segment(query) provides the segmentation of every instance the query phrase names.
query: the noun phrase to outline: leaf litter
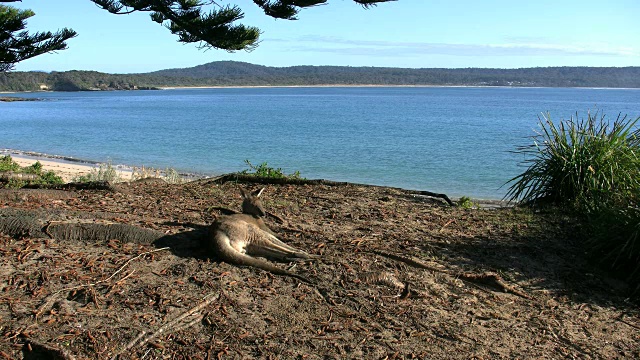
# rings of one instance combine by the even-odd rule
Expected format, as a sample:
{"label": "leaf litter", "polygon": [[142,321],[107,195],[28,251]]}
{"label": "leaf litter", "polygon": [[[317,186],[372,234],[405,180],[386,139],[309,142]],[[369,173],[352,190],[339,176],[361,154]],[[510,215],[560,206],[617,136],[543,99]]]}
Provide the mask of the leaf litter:
{"label": "leaf litter", "polygon": [[624,285],[593,268],[581,254],[573,219],[555,211],[539,212],[514,208],[464,209],[451,207],[444,202],[399,189],[348,184],[267,184],[263,201],[268,212],[267,223],[283,241],[318,256],[320,260],[277,265],[313,280],[313,285],[256,269],[225,264],[206,252],[201,243],[214,219],[227,211],[240,209],[239,187],[257,188],[264,185],[202,180],[176,186],[155,181],[51,191],[15,190],[0,191],[0,254],[0,358],[117,359],[274,359],[575,358],[640,358],[640,320],[637,304],[626,298]]}

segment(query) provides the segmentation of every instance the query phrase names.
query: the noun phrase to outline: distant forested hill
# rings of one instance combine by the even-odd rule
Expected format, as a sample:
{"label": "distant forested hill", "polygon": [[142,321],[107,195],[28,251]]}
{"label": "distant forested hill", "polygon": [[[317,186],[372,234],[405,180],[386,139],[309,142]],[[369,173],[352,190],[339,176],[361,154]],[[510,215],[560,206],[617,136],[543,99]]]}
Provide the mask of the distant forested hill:
{"label": "distant forested hill", "polygon": [[314,66],[271,67],[231,61],[223,61],[205,64],[190,68],[164,70],[140,74],[108,74],[91,71],[75,71],[44,73],[40,72],[13,72],[0,75],[0,91],[24,91],[47,90],[67,91],[144,89],[166,87],[197,86],[246,86],[341,85],[394,85],[473,86],[561,87],[587,87],[640,88],[640,67],[615,68],[611,67],[559,67],[508,69],[469,68],[463,69],[443,69],[439,68],[421,69],[370,67]]}

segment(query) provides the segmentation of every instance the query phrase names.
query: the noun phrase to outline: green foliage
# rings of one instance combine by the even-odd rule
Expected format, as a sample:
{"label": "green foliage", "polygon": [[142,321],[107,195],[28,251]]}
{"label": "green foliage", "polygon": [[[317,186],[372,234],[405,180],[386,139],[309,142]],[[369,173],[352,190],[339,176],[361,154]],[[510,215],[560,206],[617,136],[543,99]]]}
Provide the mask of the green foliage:
{"label": "green foliage", "polygon": [[604,117],[589,113],[587,119],[572,119],[554,125],[548,113],[540,121],[541,131],[533,137],[533,145],[520,148],[517,152],[528,158],[525,163],[530,165],[523,173],[510,180],[511,185],[506,196],[510,201],[519,200],[527,203],[544,202],[566,206],[581,211],[590,212],[607,203],[622,201],[634,195],[640,188],[640,159],[638,155],[640,140],[635,125],[639,119],[632,120],[619,116],[612,124]]}
{"label": "green foliage", "polygon": [[[261,31],[256,27],[235,23],[245,17],[241,7],[232,4],[220,5],[210,0],[89,0],[112,14],[129,14],[135,12],[145,12],[150,14],[151,20],[167,28],[183,43],[199,43],[199,47],[205,49],[223,49],[229,51],[245,50],[250,51],[258,46]],[[29,35],[26,29],[26,19],[35,14],[30,10],[20,10],[12,6],[0,5],[0,73],[11,70],[17,62],[52,51],[66,49],[65,41],[76,36],[75,31],[65,28],[56,33],[42,32]],[[295,20],[300,9],[326,3],[328,0],[254,0],[253,3],[257,5],[270,17],[291,20]],[[353,0],[365,7],[374,6],[378,3],[395,0]],[[17,2],[21,0],[0,0],[0,2]],[[205,11],[208,5],[215,5],[211,10]]]}
{"label": "green foliage", "polygon": [[[200,48],[211,49],[222,49],[230,51],[243,50],[251,51],[257,47],[259,42],[260,30],[255,27],[236,23],[244,18],[244,13],[239,6],[230,4],[217,6],[208,12],[204,11],[204,6],[213,3],[208,1],[192,0],[90,0],[100,7],[114,14],[127,14],[135,11],[149,12],[153,21],[165,26],[184,43],[200,43]],[[297,20],[296,16],[302,8],[310,7],[326,3],[328,0],[254,0],[253,3],[259,6],[267,16],[280,19]],[[395,0],[353,0],[366,7],[379,3]]]}
{"label": "green foliage", "polygon": [[26,181],[19,179],[10,179],[4,184],[4,188],[11,189],[19,189],[27,185],[28,184]]}
{"label": "green foliage", "polygon": [[21,168],[20,167],[17,163],[12,160],[11,156],[7,155],[5,156],[0,157],[0,172],[11,171],[17,171]]}
{"label": "green foliage", "polygon": [[[26,29],[26,20],[35,15],[32,10],[23,10],[10,6],[4,5],[0,5],[0,73],[11,70],[15,63],[40,55],[54,51],[67,49],[65,41],[76,36],[75,31],[65,28],[55,33],[49,32],[38,32],[30,35]],[[5,2],[12,2],[12,0],[2,1]]]}
{"label": "green foliage", "polygon": [[74,182],[78,182],[82,183],[87,182],[91,182],[104,181],[113,183],[118,182],[122,180],[117,171],[113,166],[111,160],[105,164],[100,164],[97,169],[93,168],[87,175],[82,175],[78,177],[74,178]]}
{"label": "green foliage", "polygon": [[240,174],[250,175],[262,178],[277,179],[302,179],[298,170],[293,173],[288,175],[283,173],[283,170],[280,168],[275,168],[269,167],[267,162],[264,162],[256,166],[252,164],[249,160],[245,160],[245,162],[250,169],[243,170]]}
{"label": "green foliage", "polygon": [[462,196],[458,201],[457,204],[460,208],[461,207],[465,209],[471,209],[475,207],[478,207],[478,204],[472,201],[472,199],[466,196]]}
{"label": "green foliage", "polygon": [[517,151],[531,158],[525,161],[530,165],[523,173],[510,180],[512,184],[506,197],[512,201],[520,200],[530,205],[553,204],[574,212],[583,223],[584,232],[582,236],[588,253],[602,265],[623,275],[640,292],[640,130],[635,126],[640,118],[632,119],[620,116],[612,123],[596,113],[581,120],[573,119],[554,124],[547,113],[540,122],[543,130],[536,135],[532,146],[521,148]]}
{"label": "green foliage", "polygon": [[189,68],[164,70],[143,74],[109,74],[92,71],[72,71],[47,73],[37,72],[13,72],[0,77],[0,91],[38,91],[43,84],[47,89],[57,91],[88,90],[120,90],[151,89],[163,87],[198,86],[224,86],[315,85],[338,84],[346,85],[363,84],[392,85],[463,85],[486,86],[515,86],[576,87],[574,86],[640,88],[640,67],[610,68],[594,68],[576,67],[554,68],[502,69],[418,69],[318,66],[270,67],[232,61],[218,61]]}
{"label": "green foliage", "polygon": [[56,175],[54,171],[47,171],[45,172],[40,172],[39,174],[42,180],[45,184],[60,184],[64,183],[61,177],[57,175]]}
{"label": "green foliage", "polygon": [[10,179],[6,181],[3,186],[6,188],[21,188],[28,185],[41,185],[62,184],[63,182],[62,178],[56,175],[53,171],[43,172],[41,163],[38,161],[30,166],[25,167],[21,167],[8,155],[0,157],[0,172],[10,171],[19,174],[26,174],[37,175],[36,179]]}
{"label": "green foliage", "polygon": [[40,174],[42,171],[42,164],[38,161],[37,161],[29,167],[24,168],[24,172],[29,173],[36,174]]}
{"label": "green foliage", "polygon": [[636,292],[640,292],[640,209],[636,198],[635,204],[626,206],[612,206],[602,209],[588,217],[586,243],[590,251],[591,256],[599,263],[608,269],[612,270],[621,275],[635,285]]}

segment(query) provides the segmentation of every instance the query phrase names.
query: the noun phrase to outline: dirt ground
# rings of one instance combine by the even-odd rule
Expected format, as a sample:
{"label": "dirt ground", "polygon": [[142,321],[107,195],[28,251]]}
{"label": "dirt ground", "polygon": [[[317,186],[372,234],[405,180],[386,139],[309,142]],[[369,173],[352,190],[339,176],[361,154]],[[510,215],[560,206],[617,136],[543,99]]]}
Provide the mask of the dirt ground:
{"label": "dirt ground", "polygon": [[225,264],[206,252],[201,245],[210,224],[227,209],[240,210],[240,186],[255,190],[259,185],[201,181],[172,186],[159,181],[144,181],[99,189],[35,190],[0,189],[0,359],[412,359],[576,358],[585,359],[640,358],[640,318],[637,304],[624,297],[626,286],[593,269],[580,254],[575,223],[563,215],[510,208],[476,209],[454,208],[438,200],[397,189],[351,185],[267,185],[263,196],[268,225],[287,243],[321,257],[316,261],[278,265],[312,280],[312,285],[290,277],[273,275],[262,270]]}

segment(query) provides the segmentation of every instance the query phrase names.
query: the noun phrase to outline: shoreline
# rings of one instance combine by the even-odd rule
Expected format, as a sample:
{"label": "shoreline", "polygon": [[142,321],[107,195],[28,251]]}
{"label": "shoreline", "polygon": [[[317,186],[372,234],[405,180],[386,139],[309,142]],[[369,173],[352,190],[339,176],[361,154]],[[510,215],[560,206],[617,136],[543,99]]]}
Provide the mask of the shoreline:
{"label": "shoreline", "polygon": [[[48,171],[52,171],[57,175],[61,177],[65,183],[72,182],[79,177],[87,175],[93,171],[97,171],[102,163],[94,161],[84,160],[68,157],[27,151],[23,151],[8,149],[0,149],[0,156],[4,156],[9,155],[18,164],[22,167],[27,167],[32,165],[37,162],[41,162],[43,170]],[[133,168],[125,165],[112,165],[116,170],[117,175],[125,181],[131,180],[133,173]]]}
{"label": "shoreline", "polygon": [[[54,173],[62,178],[65,183],[72,182],[79,177],[98,170],[100,166],[108,163],[57,155],[11,149],[0,149],[0,156],[4,156],[9,155],[17,163],[22,167],[28,167],[39,161],[45,171],[54,171]],[[134,180],[135,171],[141,168],[128,165],[118,164],[113,166],[122,181],[130,181]],[[473,198],[472,201],[478,204],[480,208],[487,209],[509,206],[507,202],[501,199],[483,199]],[[212,175],[197,174],[189,173],[180,173],[179,175],[187,181],[212,177]],[[158,173],[159,178],[163,176],[164,171],[151,168],[148,169]],[[371,185],[374,186],[397,188],[396,187],[385,185]],[[454,197],[452,200],[456,201],[459,199]],[[402,189],[409,191],[416,191],[409,189]],[[144,165],[142,169],[144,172]]]}
{"label": "shoreline", "polygon": [[387,85],[373,84],[326,84],[314,85],[226,85],[204,86],[159,86],[154,89],[140,89],[130,90],[132,89],[94,90],[62,91],[48,90],[17,91],[13,92],[7,91],[0,91],[0,94],[16,94],[39,93],[68,92],[88,92],[111,91],[149,91],[203,89],[241,89],[296,88],[495,88],[518,89],[563,89],[613,90],[636,90],[640,91],[640,88],[612,87],[555,87],[533,86],[514,86],[502,85],[498,86],[486,85],[430,85],[426,84],[420,85],[413,85],[407,84],[403,85],[391,84]]}
{"label": "shoreline", "polygon": [[[158,177],[162,178],[166,177],[166,171],[162,169],[143,166],[136,166],[125,164],[111,164],[110,161],[104,162],[82,159],[71,157],[37,152],[3,148],[0,148],[0,156],[4,156],[9,155],[17,163],[22,167],[30,166],[39,161],[45,171],[53,171],[62,178],[64,182],[72,182],[79,177],[99,170],[100,166],[110,164],[115,170],[117,175],[121,181],[130,181],[134,180],[141,175],[144,177]],[[194,173],[183,173],[181,172],[177,174],[183,179],[187,181],[210,177],[210,175]]]}

